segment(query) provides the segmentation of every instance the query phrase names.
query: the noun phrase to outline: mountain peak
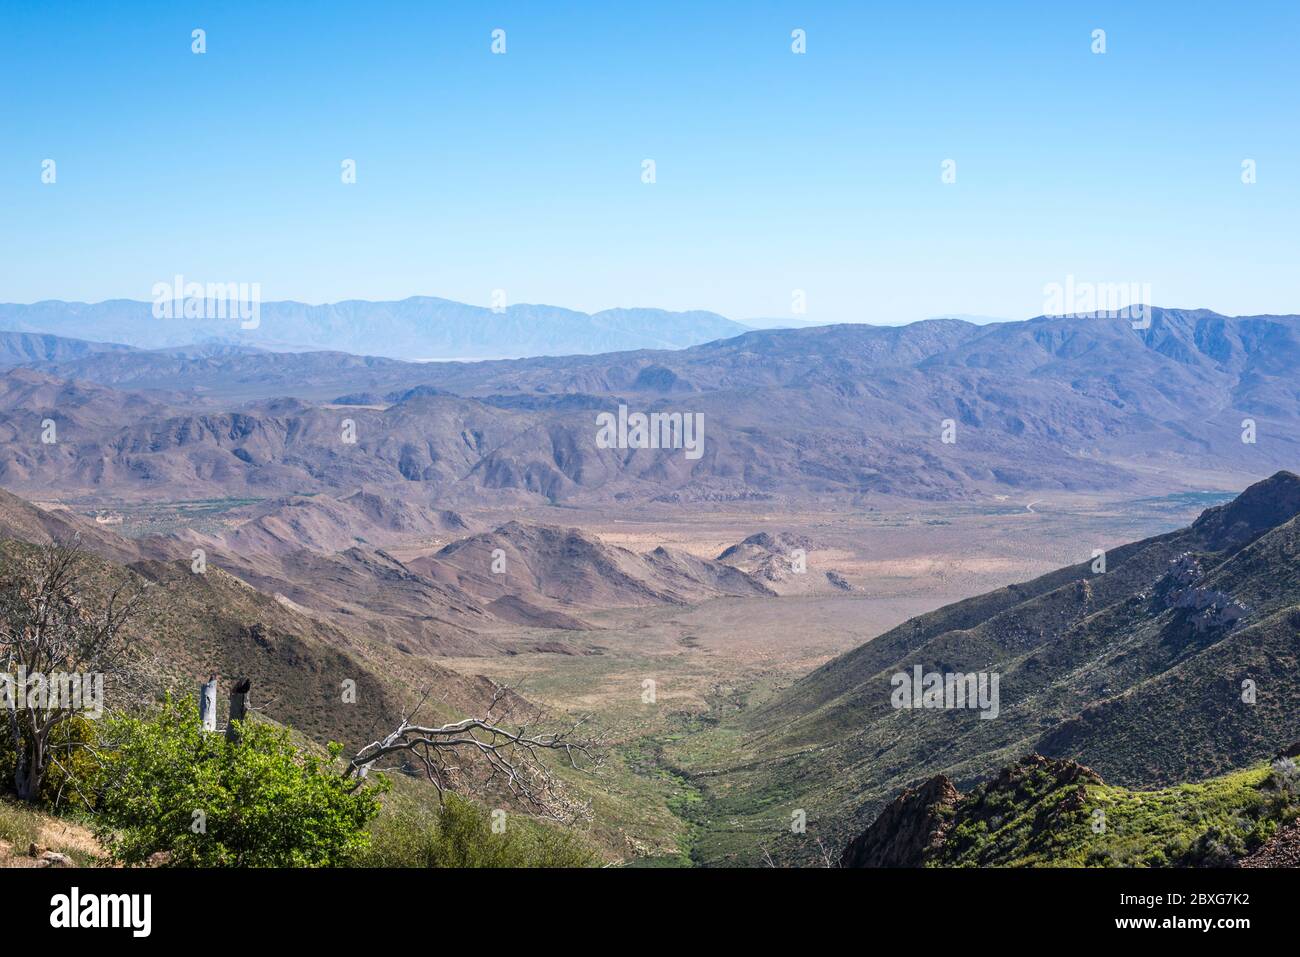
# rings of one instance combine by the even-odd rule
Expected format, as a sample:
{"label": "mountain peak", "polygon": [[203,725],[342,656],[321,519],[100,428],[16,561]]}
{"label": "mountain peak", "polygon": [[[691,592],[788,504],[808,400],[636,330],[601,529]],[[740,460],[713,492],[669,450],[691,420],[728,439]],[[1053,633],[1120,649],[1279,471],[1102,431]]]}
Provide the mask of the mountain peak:
{"label": "mountain peak", "polygon": [[1283,469],[1268,478],[1251,485],[1229,503],[1206,510],[1191,527],[1206,538],[1214,549],[1244,546],[1263,533],[1286,523],[1300,513],[1300,475]]}

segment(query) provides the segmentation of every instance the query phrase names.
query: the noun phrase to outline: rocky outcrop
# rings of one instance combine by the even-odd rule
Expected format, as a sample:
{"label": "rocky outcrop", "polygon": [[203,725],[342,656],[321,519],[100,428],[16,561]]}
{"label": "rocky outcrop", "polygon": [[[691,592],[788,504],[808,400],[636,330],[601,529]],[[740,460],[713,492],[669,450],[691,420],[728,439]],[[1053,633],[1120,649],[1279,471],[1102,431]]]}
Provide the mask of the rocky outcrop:
{"label": "rocky outcrop", "polygon": [[1291,868],[1300,867],[1300,818],[1281,828],[1267,841],[1253,853],[1240,861],[1237,865],[1244,868]]}
{"label": "rocky outcrop", "polygon": [[1028,816],[1029,833],[1022,835],[1030,847],[1056,830],[1062,820],[1084,809],[1088,786],[1103,783],[1094,771],[1074,761],[1053,759],[1031,753],[963,797],[947,777],[938,775],[917,788],[907,790],[886,807],[871,826],[845,849],[840,859],[843,867],[915,867],[950,864],[970,849],[960,846],[962,833],[992,834],[1004,825],[1011,813]]}
{"label": "rocky outcrop", "polygon": [[1169,567],[1165,574],[1165,578],[1173,585],[1176,592],[1192,587],[1204,577],[1204,573],[1200,561],[1189,552],[1185,552],[1169,562]]}
{"label": "rocky outcrop", "polygon": [[1003,768],[996,778],[985,784],[971,795],[977,805],[996,803],[995,795],[1008,795],[1021,800],[1028,794],[1033,794],[1037,802],[1066,789],[1071,791],[1055,809],[1061,812],[1075,811],[1083,806],[1087,785],[1103,784],[1102,778],[1093,770],[1072,760],[1051,759],[1035,753],[1023,758],[1014,765]]}
{"label": "rocky outcrop", "polygon": [[814,543],[806,536],[788,532],[758,532],[725,549],[716,560],[742,569],[760,580],[775,583],[785,582],[802,571],[806,567],[807,553],[814,549]]}
{"label": "rocky outcrop", "polygon": [[1221,631],[1232,631],[1249,612],[1247,605],[1225,592],[1200,585],[1205,575],[1200,561],[1189,552],[1178,556],[1170,562],[1168,570],[1156,584],[1156,593],[1161,596],[1163,607],[1187,613],[1185,619],[1195,635]]}
{"label": "rocky outcrop", "polygon": [[1203,589],[1195,589],[1187,596],[1186,603],[1178,606],[1189,611],[1188,620],[1194,632],[1199,635],[1211,632],[1230,631],[1248,614],[1249,610],[1245,604],[1220,591]]}
{"label": "rocky outcrop", "polygon": [[845,849],[840,860],[841,867],[922,867],[928,856],[942,846],[949,816],[962,796],[945,775],[937,775],[918,787],[906,790],[881,812],[874,823]]}

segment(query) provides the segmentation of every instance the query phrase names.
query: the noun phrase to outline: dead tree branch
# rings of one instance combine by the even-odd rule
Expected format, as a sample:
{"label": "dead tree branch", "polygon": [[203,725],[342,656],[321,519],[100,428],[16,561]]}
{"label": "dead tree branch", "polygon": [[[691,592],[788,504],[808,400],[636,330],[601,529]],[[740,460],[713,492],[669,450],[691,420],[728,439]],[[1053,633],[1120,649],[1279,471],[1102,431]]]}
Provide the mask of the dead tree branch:
{"label": "dead tree branch", "polygon": [[347,774],[360,784],[379,761],[397,754],[416,761],[441,797],[449,790],[456,790],[478,771],[480,777],[475,783],[480,790],[502,786],[533,813],[567,823],[583,816],[587,808],[567,798],[547,758],[552,756],[575,769],[587,770],[599,762],[600,744],[593,738],[578,737],[586,724],[585,717],[558,731],[533,731],[527,722],[512,726],[492,717],[494,710],[506,697],[510,689],[498,688],[483,717],[474,717],[436,726],[414,723],[414,715],[427,699],[428,693],[390,734],[363,747],[350,761]]}

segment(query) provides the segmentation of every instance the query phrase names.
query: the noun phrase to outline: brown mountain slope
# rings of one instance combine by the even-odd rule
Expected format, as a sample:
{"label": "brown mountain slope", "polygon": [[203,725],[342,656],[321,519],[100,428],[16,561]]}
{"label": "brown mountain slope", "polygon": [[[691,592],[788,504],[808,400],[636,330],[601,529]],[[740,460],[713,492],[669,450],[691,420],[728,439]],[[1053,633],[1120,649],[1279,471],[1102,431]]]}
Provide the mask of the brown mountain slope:
{"label": "brown mountain slope", "polygon": [[[268,594],[279,595],[335,625],[410,654],[463,655],[497,654],[504,650],[500,635],[517,627],[589,630],[585,615],[605,608],[691,603],[728,595],[754,596],[774,594],[750,576],[726,565],[662,548],[644,555],[607,545],[578,531],[512,522],[491,532],[464,537],[433,553],[403,561],[367,542],[328,552],[329,545],[360,538],[340,523],[323,524],[323,516],[354,511],[353,498],[338,502],[322,497],[280,503],[224,536],[205,536],[190,531],[140,541],[137,546],[152,558],[188,560],[193,548],[203,548],[209,565],[223,568]],[[398,512],[398,525],[422,540],[432,530],[457,522],[458,516],[417,511]],[[363,524],[377,536],[410,544],[410,536]],[[309,527],[285,519],[297,511],[315,522]],[[315,548],[294,547],[295,542],[306,540]]]}
{"label": "brown mountain slope", "polygon": [[729,566],[661,548],[644,556],[603,542],[576,529],[511,522],[491,532],[474,535],[452,543],[429,558],[415,560],[412,564],[436,579],[452,582],[469,592],[489,600],[511,596],[542,607],[555,606],[572,609],[598,609],[662,603],[685,604],[725,595],[766,596],[774,593],[746,574]]}
{"label": "brown mountain slope", "polygon": [[66,542],[78,537],[88,550],[102,557],[121,562],[135,561],[143,557],[141,549],[134,543],[64,508],[40,508],[5,490],[0,488],[0,537],[38,544],[47,544],[55,540]]}
{"label": "brown mountain slope", "polygon": [[226,531],[206,536],[194,536],[194,542],[244,556],[261,554],[284,555],[304,549],[320,552],[338,552],[358,545],[381,546],[410,542],[416,539],[446,539],[455,534],[463,534],[469,530],[466,520],[454,511],[428,509],[414,503],[368,491],[359,491],[339,498],[324,495],[292,496],[265,501],[253,506],[226,512],[227,521],[235,526]]}
{"label": "brown mountain slope", "polygon": [[[491,695],[480,683],[426,661],[411,661],[381,644],[371,643],[260,592],[216,566],[196,575],[187,562],[140,561],[126,566],[86,554],[81,582],[84,594],[93,595],[118,582],[130,582],[144,594],[129,630],[136,638],[133,655],[136,678],[128,688],[109,689],[111,707],[123,707],[134,694],[148,696],[168,690],[188,696],[209,673],[216,673],[225,689],[237,678],[248,677],[253,681],[252,703],[266,716],[292,726],[320,743],[334,739],[357,749],[396,722],[424,687],[433,687],[449,713],[482,706]],[[0,545],[0,561],[17,552],[30,553],[36,546],[6,538]],[[345,682],[354,683],[356,694],[351,704],[344,699]]]}
{"label": "brown mountain slope", "polygon": [[[62,509],[46,511],[0,489],[0,550],[26,550],[55,541],[80,541],[86,554],[86,587],[92,592],[113,581],[133,580],[146,596],[131,629],[138,637],[146,689],[174,688],[188,694],[198,681],[214,670],[225,683],[244,675],[254,680],[254,705],[320,741],[334,739],[359,747],[395,721],[427,687],[435,690],[434,712],[461,715],[486,704],[493,689],[478,678],[468,678],[395,646],[381,630],[352,627],[347,613],[336,620],[296,606],[292,600],[254,588],[243,574],[231,574],[215,553],[202,574],[193,571],[188,547],[176,542],[170,556],[157,540],[135,543]],[[364,569],[339,585],[363,609],[368,598],[364,588],[401,595],[388,579],[409,580],[440,593],[446,590],[406,571],[396,560],[359,555],[348,558]],[[485,614],[469,599],[454,595],[468,617]],[[355,704],[343,703],[342,682],[356,682]]]}

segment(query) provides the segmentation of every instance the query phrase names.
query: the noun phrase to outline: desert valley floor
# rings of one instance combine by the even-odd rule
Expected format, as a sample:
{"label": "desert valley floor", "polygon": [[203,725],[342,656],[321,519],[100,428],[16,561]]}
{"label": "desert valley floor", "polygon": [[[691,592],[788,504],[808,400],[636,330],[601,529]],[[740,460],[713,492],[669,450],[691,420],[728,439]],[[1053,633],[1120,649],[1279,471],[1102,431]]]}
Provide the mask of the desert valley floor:
{"label": "desert valley floor", "polygon": [[[710,560],[763,531],[806,549],[806,573],[790,573],[779,553],[775,567],[747,569],[767,578],[775,597],[719,597],[697,603],[575,608],[586,628],[494,627],[494,653],[439,655],[437,663],[470,677],[483,675],[560,714],[590,714],[615,745],[608,762],[592,777],[575,783],[592,801],[591,833],[609,859],[635,863],[686,863],[699,831],[688,819],[699,792],[679,766],[699,759],[692,776],[710,772],[689,747],[693,733],[753,705],[825,662],[920,613],[1089,559],[1093,549],[1105,549],[1187,525],[1204,509],[1232,498],[1227,490],[1133,497],[1049,494],[966,503],[896,503],[872,509],[833,508],[780,512],[729,505],[714,510],[649,507],[632,516],[578,508],[459,510],[472,528],[492,529],[510,521],[576,528],[604,543],[644,554],[662,546]],[[225,532],[242,525],[249,501],[231,500],[123,505],[81,500],[70,508],[129,537]],[[396,540],[384,550],[407,564],[436,552],[459,537],[449,533]],[[654,702],[645,701],[646,681],[653,681]],[[69,507],[44,501],[47,510]]]}

